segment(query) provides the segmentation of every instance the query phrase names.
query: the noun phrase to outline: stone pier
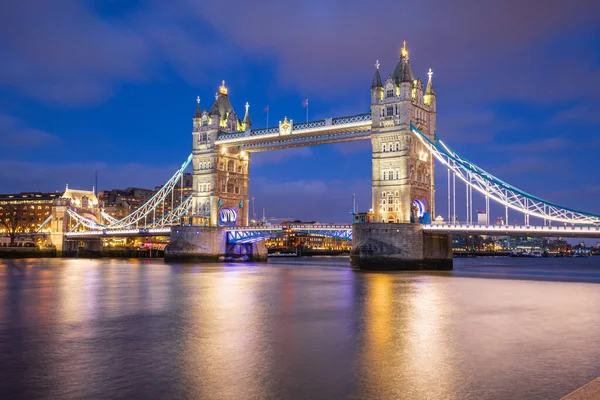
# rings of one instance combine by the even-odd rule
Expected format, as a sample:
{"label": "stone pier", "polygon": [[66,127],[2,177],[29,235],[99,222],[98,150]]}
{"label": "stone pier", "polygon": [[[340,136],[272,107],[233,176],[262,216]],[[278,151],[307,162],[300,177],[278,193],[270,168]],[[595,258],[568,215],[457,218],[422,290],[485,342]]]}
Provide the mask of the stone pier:
{"label": "stone pier", "polygon": [[451,242],[451,236],[442,234],[429,234],[424,232],[421,224],[392,223],[360,223],[353,225],[353,236],[351,258],[352,265],[361,270],[378,270],[382,271],[401,270],[452,270],[453,264]]}
{"label": "stone pier", "polygon": [[256,243],[240,244],[227,244],[227,232],[225,228],[219,227],[189,226],[176,226],[171,228],[170,242],[165,251],[165,261],[170,262],[267,262],[267,251],[264,240]]}

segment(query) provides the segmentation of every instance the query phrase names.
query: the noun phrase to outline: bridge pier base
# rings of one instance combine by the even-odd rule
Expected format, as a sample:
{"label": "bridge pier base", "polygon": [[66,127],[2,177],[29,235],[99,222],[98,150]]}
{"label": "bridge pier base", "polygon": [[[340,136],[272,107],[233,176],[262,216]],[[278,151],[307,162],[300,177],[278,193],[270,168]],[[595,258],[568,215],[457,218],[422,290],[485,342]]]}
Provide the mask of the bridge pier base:
{"label": "bridge pier base", "polygon": [[423,231],[422,224],[381,223],[353,224],[353,235],[351,257],[351,262],[354,267],[361,270],[377,270],[381,271],[404,270],[452,270],[453,264],[451,242],[451,236],[446,234],[430,234]]}
{"label": "bridge pier base", "polygon": [[171,228],[170,242],[165,251],[165,261],[170,262],[267,262],[267,250],[263,241],[255,243],[241,244],[227,244],[227,232],[225,228],[219,227],[189,226],[176,226]]}

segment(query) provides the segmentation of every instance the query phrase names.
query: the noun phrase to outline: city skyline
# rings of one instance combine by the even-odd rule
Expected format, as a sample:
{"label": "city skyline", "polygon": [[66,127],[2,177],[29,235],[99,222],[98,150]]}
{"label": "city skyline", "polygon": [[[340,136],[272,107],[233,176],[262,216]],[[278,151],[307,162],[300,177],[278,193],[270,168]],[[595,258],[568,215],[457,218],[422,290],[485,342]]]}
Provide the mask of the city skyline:
{"label": "city skyline", "polygon": [[[380,60],[383,79],[393,72],[403,40],[407,41],[415,74],[423,80],[431,67],[438,98],[438,135],[453,145],[460,153],[510,183],[542,198],[589,212],[600,213],[596,199],[600,193],[594,156],[600,142],[595,134],[600,124],[593,110],[600,105],[600,49],[594,17],[600,5],[580,0],[577,7],[553,1],[544,8],[528,10],[516,2],[505,3],[501,12],[475,2],[455,8],[440,2],[435,8],[389,4],[391,10],[424,17],[399,22],[379,10],[381,23],[371,27],[357,24],[365,10],[355,2],[345,2],[344,14],[330,17],[343,3],[266,6],[232,2],[240,14],[222,13],[219,4],[210,10],[181,1],[166,9],[153,3],[124,6],[110,1],[83,3],[63,0],[50,6],[26,1],[0,7],[3,31],[0,55],[8,61],[0,70],[0,123],[1,155],[0,192],[63,190],[67,183],[73,188],[91,189],[98,169],[100,191],[131,186],[151,188],[163,184],[189,154],[195,98],[200,95],[202,108],[210,108],[220,82],[225,79],[236,114],[241,115],[248,100],[254,128],[266,125],[265,106],[269,106],[269,126],[286,117],[305,121],[304,99],[310,99],[310,120],[369,112],[369,88],[376,60]],[[347,220],[355,192],[360,210],[370,208],[371,150],[366,141],[253,154],[250,193],[256,200],[256,212],[260,216],[263,206],[271,216],[340,222]],[[445,171],[437,168],[437,215],[445,216]],[[278,35],[269,35],[269,23],[277,27]],[[86,36],[72,35],[85,26]],[[458,191],[457,201],[464,203],[464,193]],[[503,213],[492,208],[492,220]]]}

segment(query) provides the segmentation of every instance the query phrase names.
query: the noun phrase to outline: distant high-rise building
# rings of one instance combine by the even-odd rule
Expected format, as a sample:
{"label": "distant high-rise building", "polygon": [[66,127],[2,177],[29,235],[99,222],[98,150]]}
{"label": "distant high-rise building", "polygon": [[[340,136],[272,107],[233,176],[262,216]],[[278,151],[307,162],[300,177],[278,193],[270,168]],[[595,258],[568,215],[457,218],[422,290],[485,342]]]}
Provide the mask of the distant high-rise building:
{"label": "distant high-rise building", "polygon": [[477,211],[477,223],[481,225],[487,225],[487,213],[484,211]]}

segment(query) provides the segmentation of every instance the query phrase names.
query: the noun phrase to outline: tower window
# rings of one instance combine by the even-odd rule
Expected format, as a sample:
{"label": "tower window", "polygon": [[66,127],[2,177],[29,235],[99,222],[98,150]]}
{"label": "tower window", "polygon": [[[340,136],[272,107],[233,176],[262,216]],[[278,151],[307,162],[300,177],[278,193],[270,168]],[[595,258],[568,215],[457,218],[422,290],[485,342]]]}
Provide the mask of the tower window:
{"label": "tower window", "polygon": [[387,151],[387,147],[385,143],[383,143],[382,146],[382,152],[386,152]]}
{"label": "tower window", "polygon": [[392,106],[388,106],[386,112],[387,112],[387,116],[393,116],[394,112],[394,107]]}
{"label": "tower window", "polygon": [[386,94],[386,96],[387,98],[394,97],[394,90],[392,89],[387,89]]}

